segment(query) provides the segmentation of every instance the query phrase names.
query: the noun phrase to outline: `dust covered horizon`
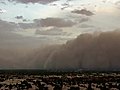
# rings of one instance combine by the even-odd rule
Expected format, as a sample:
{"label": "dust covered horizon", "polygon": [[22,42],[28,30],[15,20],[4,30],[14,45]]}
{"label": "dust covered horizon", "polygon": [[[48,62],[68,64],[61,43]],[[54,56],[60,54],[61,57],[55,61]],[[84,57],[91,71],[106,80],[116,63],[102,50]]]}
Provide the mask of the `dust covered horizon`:
{"label": "dust covered horizon", "polygon": [[12,68],[18,69],[20,68],[25,69],[29,68],[30,69],[70,69],[80,69],[84,68],[91,69],[101,69],[105,70],[114,69],[120,69],[120,31],[118,30],[114,30],[116,31],[97,32],[92,33],[88,33],[80,34],[76,39],[67,41],[67,43],[66,44],[50,45],[41,47],[33,48],[27,48],[23,46],[23,48],[0,48],[0,60],[1,64],[0,67],[1,69]]}

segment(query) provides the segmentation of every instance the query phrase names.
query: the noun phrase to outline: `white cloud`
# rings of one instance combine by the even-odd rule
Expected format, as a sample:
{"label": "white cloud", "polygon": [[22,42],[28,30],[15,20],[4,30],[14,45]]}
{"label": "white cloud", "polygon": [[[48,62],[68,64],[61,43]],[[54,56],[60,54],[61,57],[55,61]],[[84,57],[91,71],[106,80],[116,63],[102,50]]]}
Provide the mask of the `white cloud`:
{"label": "white cloud", "polygon": [[4,9],[0,9],[0,13],[5,13],[8,12]]}

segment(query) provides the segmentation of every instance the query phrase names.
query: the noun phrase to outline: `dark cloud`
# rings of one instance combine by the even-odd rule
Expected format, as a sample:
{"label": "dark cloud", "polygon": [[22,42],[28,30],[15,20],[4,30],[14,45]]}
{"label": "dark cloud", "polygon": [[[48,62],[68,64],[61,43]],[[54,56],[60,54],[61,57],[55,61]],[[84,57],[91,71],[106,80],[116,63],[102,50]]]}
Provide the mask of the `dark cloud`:
{"label": "dark cloud", "polygon": [[7,1],[20,3],[26,4],[31,3],[35,4],[34,3],[47,4],[57,1],[59,0],[9,0]]}
{"label": "dark cloud", "polygon": [[[22,16],[16,16],[15,18],[19,20],[22,20],[23,22],[27,22],[31,20],[27,19],[26,19]],[[29,22],[29,24],[30,24],[30,23]],[[32,24],[32,23],[31,22],[31,24]]]}
{"label": "dark cloud", "polygon": [[71,26],[75,25],[75,21],[74,23],[73,21],[60,18],[45,18],[47,19],[42,19],[38,20],[40,19],[35,19],[34,21],[38,26],[47,27],[51,26],[58,27],[73,27]]}
{"label": "dark cloud", "polygon": [[67,2],[74,1],[72,0],[67,0]]}
{"label": "dark cloud", "polygon": [[63,10],[67,8],[71,7],[73,6],[68,3],[65,3],[60,6],[62,6],[61,10]]}
{"label": "dark cloud", "polygon": [[[26,22],[30,20],[28,20],[23,18],[23,16],[17,16],[14,18],[19,19],[23,21],[23,23],[17,23],[19,24],[15,23],[14,22],[15,26],[18,26],[23,29],[37,28],[40,27],[47,27],[51,26],[56,27],[71,27],[76,24],[76,23],[70,20],[68,20],[60,18],[53,18],[39,19],[35,19],[33,23]],[[11,24],[8,22],[4,21],[3,22]],[[10,25],[5,26],[7,27]]]}
{"label": "dark cloud", "polygon": [[[33,46],[39,44],[39,42],[43,42],[41,44],[43,44],[50,41],[47,41],[47,38],[45,41],[41,41],[43,40],[41,38],[29,37],[25,37],[21,35],[15,33],[20,32],[22,32],[23,31],[24,33],[24,29],[32,28],[36,28],[34,26],[36,25],[32,26],[31,25],[33,24],[29,23],[30,24],[26,23],[19,23],[17,24],[13,22],[9,22],[1,20],[0,21],[0,49],[3,45],[3,48],[5,46],[9,46],[10,44],[14,46],[21,46],[22,47],[21,43],[22,44],[25,46],[28,44],[26,43],[31,43],[31,44],[28,45]],[[36,42],[34,43],[31,42]],[[20,30],[22,31],[19,31]]]}
{"label": "dark cloud", "polygon": [[90,20],[90,18],[86,17],[81,17],[83,18],[76,20],[80,22],[78,23],[81,23],[86,22]]}
{"label": "dark cloud", "polygon": [[[17,24],[13,22],[9,22],[1,20],[0,21],[0,68],[3,69],[1,68],[5,69],[8,68],[6,69],[15,68],[24,68],[29,67],[29,63],[30,64],[32,68],[32,66],[29,62],[27,65],[28,56],[31,54],[29,53],[34,51],[33,48],[40,47],[47,42],[48,44],[49,40],[48,42],[46,38],[46,41],[44,38],[44,42],[41,38],[25,37],[18,34],[14,33],[15,30],[18,30],[18,26]],[[26,64],[21,64],[24,63]]]}
{"label": "dark cloud", "polygon": [[23,19],[23,16],[17,16],[14,18],[19,19]]}
{"label": "dark cloud", "polygon": [[65,35],[66,33],[67,32],[63,32],[63,30],[59,28],[55,27],[54,27],[50,29],[48,29],[43,31],[42,29],[42,31],[38,29],[36,30],[35,34],[42,35]]}
{"label": "dark cloud", "polygon": [[[101,69],[105,70],[120,69],[120,65],[119,61],[120,57],[120,37],[120,31],[112,31],[110,32],[102,32],[98,34],[93,34],[85,33],[87,34],[82,34],[79,36],[74,40],[69,41],[65,44],[60,46],[56,46],[55,48],[51,47],[43,49],[40,53],[38,51],[35,61],[34,59],[34,63],[39,62],[44,59],[44,67],[48,69],[52,68],[53,69]],[[35,64],[38,66],[39,66],[39,63]],[[42,55],[40,55],[41,53],[42,51]]]}
{"label": "dark cloud", "polygon": [[[6,28],[13,24],[14,24],[15,27],[19,27],[18,26],[23,29],[26,29],[35,28],[35,29],[39,27],[49,27],[50,26],[57,27],[61,28],[59,27],[71,27],[76,24],[76,23],[70,20],[68,20],[60,18],[53,18],[39,19],[35,19],[33,23],[26,22],[30,20],[28,20],[23,18],[23,16],[17,16],[14,18],[19,19],[23,21],[23,23],[12,23],[4,21],[0,21],[1,25],[1,26],[5,27],[6,24],[10,24],[6,26]],[[6,23],[5,24],[5,25],[2,24]]]}
{"label": "dark cloud", "polygon": [[[1,20],[0,21],[0,61],[1,65],[0,63],[0,68],[10,68],[8,69],[13,68],[35,68],[39,66],[34,66],[36,65],[36,61],[34,64],[34,60],[36,60],[38,54],[40,53],[37,54],[36,47],[38,50],[39,46],[41,48],[46,45],[53,44],[55,44],[57,42],[61,42],[59,41],[57,41],[59,39],[56,39],[56,42],[55,42],[55,40],[50,39],[46,37],[25,37],[21,35],[14,33],[17,32],[21,26],[23,28],[29,27],[29,25],[27,26],[25,26],[19,23],[20,24],[17,24],[13,22],[9,22]],[[42,61],[44,62],[46,60],[42,60],[38,61],[38,63]],[[47,52],[42,54],[40,54],[41,55],[47,55],[45,54],[49,52]],[[41,68],[43,68],[42,62],[41,64]],[[58,29],[60,31],[57,31],[62,33],[62,31]],[[34,54],[36,57],[33,57]],[[52,49],[48,50],[51,51],[51,50]],[[9,63],[6,62],[11,62]],[[19,25],[20,27],[18,27]],[[41,50],[40,48],[39,50]],[[38,67],[40,68],[40,66]],[[52,32],[52,29],[51,30]],[[36,55],[35,54],[36,52]]]}
{"label": "dark cloud", "polygon": [[[1,20],[0,21],[0,30],[5,31],[3,32],[9,31],[13,31],[19,28],[25,29],[36,28],[36,27],[35,23],[21,23],[9,22]],[[22,17],[18,17],[21,18],[22,20]]]}
{"label": "dark cloud", "polygon": [[[13,48],[8,47],[6,47],[10,49],[2,48],[0,48],[0,54],[1,68],[11,67],[14,68],[27,68],[52,69],[83,69],[102,70],[120,70],[120,31],[116,30],[118,31],[112,31],[96,33],[91,34],[87,33],[79,35],[76,39],[68,41],[66,44],[60,45],[55,45],[47,46],[35,49],[30,49],[32,48],[26,49],[22,42],[22,48],[17,48],[17,50],[14,46]],[[31,43],[25,42],[29,44],[25,45],[28,47],[28,45]],[[11,63],[6,63],[9,61]],[[33,42],[32,40],[31,45]]]}
{"label": "dark cloud", "polygon": [[109,32],[103,32],[99,34],[95,35],[97,34],[82,34],[79,36],[74,40],[68,42],[64,45],[60,47],[56,51],[56,49],[51,52],[51,53],[46,60],[45,67],[49,69],[51,68],[54,69],[88,69],[98,69],[107,70],[120,69],[120,35],[120,31],[113,31]]}
{"label": "dark cloud", "polygon": [[35,23],[19,23],[17,24],[21,27],[19,28],[25,29],[36,28],[36,27]]}
{"label": "dark cloud", "polygon": [[90,16],[94,15],[94,13],[88,10],[85,9],[77,10],[78,9],[71,11],[73,13],[80,14],[88,16]]}
{"label": "dark cloud", "polygon": [[57,4],[53,4],[55,3],[49,5],[53,6],[57,6]]}
{"label": "dark cloud", "polygon": [[63,7],[60,9],[63,10],[69,7],[67,6]]}
{"label": "dark cloud", "polygon": [[103,3],[106,3],[108,1],[106,0],[102,0]]}
{"label": "dark cloud", "polygon": [[26,22],[30,20],[24,19],[23,18],[23,22]]}
{"label": "dark cloud", "polygon": [[118,1],[114,4],[120,9],[120,1]]}
{"label": "dark cloud", "polygon": [[62,6],[69,6],[69,4],[67,3],[63,3]]}
{"label": "dark cloud", "polygon": [[0,3],[6,5],[7,5],[6,2],[2,1]]}
{"label": "dark cloud", "polygon": [[120,4],[120,1],[118,1],[115,3],[116,5]]}
{"label": "dark cloud", "polygon": [[13,31],[17,26],[16,23],[12,22],[8,22],[6,21],[0,20],[0,31],[5,32],[9,31]]}

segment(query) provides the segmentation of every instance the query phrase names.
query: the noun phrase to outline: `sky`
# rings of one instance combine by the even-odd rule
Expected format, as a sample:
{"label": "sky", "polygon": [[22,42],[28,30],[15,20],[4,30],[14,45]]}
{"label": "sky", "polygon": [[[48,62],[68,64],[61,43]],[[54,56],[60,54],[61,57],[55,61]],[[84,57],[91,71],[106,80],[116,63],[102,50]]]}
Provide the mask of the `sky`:
{"label": "sky", "polygon": [[17,52],[18,54],[24,52],[20,58],[27,55],[29,51],[35,49],[35,48],[39,48],[51,45],[56,45],[65,44],[70,40],[72,40],[76,38],[81,34],[88,33],[94,33],[110,31],[119,30],[120,26],[120,0],[0,0],[0,47],[1,51],[4,51],[4,55],[0,57],[1,58],[5,55],[8,50],[13,53],[9,54],[8,52],[8,58],[12,54],[14,57],[14,53]]}
{"label": "sky", "polygon": [[[0,19],[2,24],[10,24],[10,26],[12,30],[5,30],[4,27],[0,27],[0,32],[7,31],[15,35],[20,35],[25,38],[29,37],[32,38],[41,39],[41,40],[46,38],[51,40],[55,43],[63,43],[77,36],[82,33],[88,32],[92,32],[104,30],[104,31],[118,29],[119,27],[120,17],[119,19],[120,11],[120,6],[119,8],[120,3],[119,0],[71,0],[1,0],[0,3]],[[15,24],[13,25],[11,25],[11,24]],[[47,39],[46,42],[48,42]]]}

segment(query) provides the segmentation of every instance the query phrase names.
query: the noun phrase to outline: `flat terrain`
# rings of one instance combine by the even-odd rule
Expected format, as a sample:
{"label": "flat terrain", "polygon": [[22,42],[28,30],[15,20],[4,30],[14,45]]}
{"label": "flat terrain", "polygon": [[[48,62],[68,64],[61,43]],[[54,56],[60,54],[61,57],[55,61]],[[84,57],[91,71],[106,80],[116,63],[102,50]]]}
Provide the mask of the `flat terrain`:
{"label": "flat terrain", "polygon": [[56,71],[56,72],[51,71],[37,70],[0,70],[0,90],[120,90],[120,73],[118,72],[105,72],[89,71],[71,72]]}

